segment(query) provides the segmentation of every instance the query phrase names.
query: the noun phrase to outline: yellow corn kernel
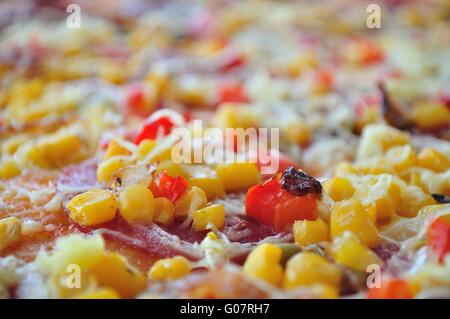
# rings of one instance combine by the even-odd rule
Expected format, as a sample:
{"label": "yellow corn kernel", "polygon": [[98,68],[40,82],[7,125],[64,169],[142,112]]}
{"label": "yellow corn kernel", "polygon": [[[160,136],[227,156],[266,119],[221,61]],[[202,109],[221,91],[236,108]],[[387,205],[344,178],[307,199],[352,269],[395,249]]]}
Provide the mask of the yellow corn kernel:
{"label": "yellow corn kernel", "polygon": [[204,230],[214,228],[220,228],[224,225],[225,221],[225,209],[223,205],[217,204],[218,205],[213,205],[200,209],[192,213],[193,222],[193,226],[195,230]]}
{"label": "yellow corn kernel", "polygon": [[335,265],[329,262],[323,257],[310,252],[300,252],[289,259],[287,263],[283,281],[283,284],[286,289],[291,289],[300,286],[309,286],[317,284],[325,284],[330,285],[333,287],[337,287],[341,280],[341,270]]}
{"label": "yellow corn kernel", "polygon": [[181,256],[177,256],[172,258],[162,259],[156,262],[151,268],[148,275],[151,280],[159,281],[163,281],[175,279],[182,277],[190,273],[191,267],[191,263],[185,257]]}
{"label": "yellow corn kernel", "polygon": [[175,207],[173,203],[168,199],[164,197],[154,198],[155,210],[153,219],[156,223],[160,224],[167,225],[171,224],[174,219],[175,215]]}
{"label": "yellow corn kernel", "polygon": [[318,285],[314,285],[315,290],[313,290],[318,292],[318,298],[323,299],[335,299],[339,298],[339,287],[331,286],[333,285],[323,284],[316,284]]}
{"label": "yellow corn kernel", "polygon": [[382,155],[391,147],[400,145],[404,145],[409,143],[409,135],[399,130],[383,124],[372,124],[365,127],[362,133],[362,136],[359,143],[357,153],[357,158],[360,159],[370,158],[378,155]]}
{"label": "yellow corn kernel", "polygon": [[421,150],[418,157],[418,163],[420,167],[426,168],[436,172],[442,172],[450,169],[450,159],[446,156],[435,149],[430,147],[428,147]]}
{"label": "yellow corn kernel", "polygon": [[342,177],[335,177],[328,180],[324,183],[324,188],[327,194],[335,201],[341,201],[349,198],[353,195],[355,190],[351,182],[348,178]]}
{"label": "yellow corn kernel", "polygon": [[116,156],[105,160],[100,163],[97,169],[97,178],[99,182],[106,184],[111,182],[115,172],[122,168],[126,167],[128,162],[126,158],[121,156]]}
{"label": "yellow corn kernel", "polygon": [[406,170],[417,165],[417,155],[409,144],[404,146],[397,146],[392,148],[388,150],[384,158],[386,162],[393,167],[396,173]]}
{"label": "yellow corn kernel", "polygon": [[74,155],[81,153],[81,149],[83,145],[81,138],[77,134],[70,132],[60,132],[62,133],[53,134],[45,138],[42,142],[37,145],[38,150],[45,160],[45,161],[49,167],[61,167],[61,165],[65,165],[74,161]]}
{"label": "yellow corn kernel", "polygon": [[89,237],[79,234],[72,234],[67,236],[59,237],[56,241],[55,245],[50,255],[46,253],[41,253],[37,256],[36,263],[51,274],[62,274],[67,275],[67,267],[72,264],[75,264],[79,266],[81,270],[87,270],[93,267],[102,257],[105,251],[105,243],[103,238],[99,233]]}
{"label": "yellow corn kernel", "polygon": [[70,212],[70,218],[76,221],[83,226],[88,226],[100,224],[111,220],[115,217],[118,206],[116,199],[111,192],[101,189],[93,189],[76,196],[70,200],[67,206]]}
{"label": "yellow corn kernel", "polygon": [[109,143],[105,153],[103,159],[104,160],[108,159],[114,156],[125,156],[129,154],[130,152],[127,148],[122,145],[117,141],[115,140],[111,140]]}
{"label": "yellow corn kernel", "polygon": [[132,298],[143,289],[146,287],[146,278],[137,270],[130,266],[125,258],[115,253],[106,253],[91,269],[99,285],[112,288],[119,293],[121,297],[128,298]]}
{"label": "yellow corn kernel", "polygon": [[22,227],[21,222],[18,218],[14,217],[7,217],[0,220],[0,251],[17,242],[21,240],[21,231]]}
{"label": "yellow corn kernel", "polygon": [[243,270],[245,274],[249,276],[254,278],[261,279],[271,284],[276,286],[280,285],[282,279],[283,273],[283,269],[280,263],[282,255],[282,251],[281,248],[273,244],[268,243],[264,243],[254,248],[248,256],[244,264]]}
{"label": "yellow corn kernel", "polygon": [[145,158],[155,147],[157,142],[156,141],[156,140],[145,139],[139,144],[137,152],[137,156],[138,160],[141,160]]}
{"label": "yellow corn kernel", "polygon": [[293,143],[301,145],[307,144],[310,141],[311,137],[311,131],[307,124],[301,121],[291,121],[293,122],[289,122],[286,126],[285,132],[284,132],[288,140]]}
{"label": "yellow corn kernel", "polygon": [[239,128],[246,129],[252,127],[257,127],[257,116],[253,110],[245,110],[239,105],[235,103],[222,103],[215,113],[212,120],[212,124],[214,127],[225,128]]}
{"label": "yellow corn kernel", "polygon": [[368,210],[374,212],[375,221],[381,224],[387,222],[394,216],[401,192],[401,188],[391,175],[383,174],[373,178],[368,179],[361,187],[360,186],[354,195],[355,198],[360,200],[364,207]]}
{"label": "yellow corn kernel", "polygon": [[293,226],[293,230],[295,241],[298,245],[305,246],[311,244],[318,243],[322,241],[326,241],[328,238],[328,225],[322,220],[319,217],[316,221],[305,220],[301,220],[295,221]]}
{"label": "yellow corn kernel", "polygon": [[96,290],[91,292],[87,292],[80,294],[75,298],[77,299],[120,299],[120,297],[118,293],[113,289],[109,288],[100,288]]}
{"label": "yellow corn kernel", "polygon": [[225,191],[234,191],[247,190],[248,188],[257,184],[261,181],[261,178],[257,164],[251,163],[226,163],[224,164],[217,164],[216,169],[218,175],[221,180],[224,187]]}
{"label": "yellow corn kernel", "polygon": [[11,178],[20,174],[21,171],[17,164],[15,160],[11,158],[4,158],[0,163],[0,178],[6,179]]}
{"label": "yellow corn kernel", "polygon": [[434,104],[424,103],[418,105],[413,109],[411,117],[412,121],[420,128],[425,129],[430,129],[439,127],[447,125],[450,123],[450,112],[446,106],[442,104]]}
{"label": "yellow corn kernel", "polygon": [[334,172],[336,176],[344,176],[350,174],[357,174],[359,173],[357,168],[354,167],[354,166],[347,162],[339,162],[341,163],[337,164]]}
{"label": "yellow corn kernel", "polygon": [[165,160],[167,161],[162,161],[158,166],[155,173],[156,176],[159,172],[166,171],[167,174],[173,177],[180,176],[186,177],[188,176],[186,171],[178,164],[177,164],[170,160]]}
{"label": "yellow corn kernel", "polygon": [[210,168],[206,166],[195,165],[188,168],[188,173],[190,176],[189,181],[191,185],[203,189],[206,194],[208,200],[211,200],[215,198],[224,196],[225,193],[222,182],[215,170]]}
{"label": "yellow corn kernel", "polygon": [[145,186],[141,184],[135,184],[127,187],[122,191],[119,197],[119,210],[121,215],[128,223],[140,222],[152,223],[155,207],[154,200],[152,192]]}
{"label": "yellow corn kernel", "polygon": [[379,257],[372,251],[368,247],[361,243],[357,237],[353,234],[349,232],[345,232],[342,236],[335,239],[332,247],[333,257],[336,262],[352,269],[363,272],[367,272],[367,266],[374,264],[381,265],[381,261]]}
{"label": "yellow corn kernel", "polygon": [[187,216],[193,212],[206,205],[207,201],[206,193],[199,187],[194,186],[183,194],[175,203],[175,216]]}
{"label": "yellow corn kernel", "polygon": [[345,231],[349,231],[355,234],[359,238],[361,242],[370,247],[372,247],[378,244],[378,231],[367,212],[359,201],[352,199],[336,203],[332,211],[330,221],[330,232],[332,239],[341,236]]}
{"label": "yellow corn kernel", "polygon": [[436,202],[432,196],[426,193],[420,188],[416,186],[405,186],[402,190],[400,200],[397,206],[397,214],[403,217],[407,217],[411,218],[416,216],[418,212],[421,208],[426,206],[435,204]]}

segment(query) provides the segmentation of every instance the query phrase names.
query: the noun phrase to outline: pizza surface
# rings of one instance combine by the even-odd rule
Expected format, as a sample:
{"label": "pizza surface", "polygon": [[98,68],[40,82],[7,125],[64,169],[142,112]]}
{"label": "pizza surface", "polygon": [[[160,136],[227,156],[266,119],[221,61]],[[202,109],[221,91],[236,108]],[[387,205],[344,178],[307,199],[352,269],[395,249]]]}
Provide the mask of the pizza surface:
{"label": "pizza surface", "polygon": [[450,298],[450,5],[449,1],[381,1],[374,9],[369,1],[123,1],[77,1],[76,5],[64,0],[1,2],[0,12],[0,298]]}

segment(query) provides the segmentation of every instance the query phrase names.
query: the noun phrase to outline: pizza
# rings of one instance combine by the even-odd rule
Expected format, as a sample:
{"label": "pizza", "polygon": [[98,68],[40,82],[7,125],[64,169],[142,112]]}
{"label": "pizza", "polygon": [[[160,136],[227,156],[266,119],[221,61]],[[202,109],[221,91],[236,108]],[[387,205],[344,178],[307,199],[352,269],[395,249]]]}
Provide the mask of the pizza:
{"label": "pizza", "polygon": [[450,6],[447,0],[414,1],[386,0],[374,5],[369,1],[148,1],[23,1],[0,3],[0,297],[7,298],[361,298],[381,299],[450,297],[450,36]]}

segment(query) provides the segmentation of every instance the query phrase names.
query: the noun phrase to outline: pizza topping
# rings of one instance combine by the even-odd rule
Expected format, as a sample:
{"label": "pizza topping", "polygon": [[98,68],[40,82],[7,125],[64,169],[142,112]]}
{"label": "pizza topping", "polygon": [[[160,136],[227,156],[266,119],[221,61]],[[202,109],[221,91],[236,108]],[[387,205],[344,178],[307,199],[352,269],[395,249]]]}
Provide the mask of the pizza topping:
{"label": "pizza topping", "polygon": [[[315,195],[309,194],[302,196],[293,195],[281,187],[280,181],[282,177],[280,173],[271,179],[261,184],[252,187],[248,190],[245,204],[246,214],[262,222],[267,225],[275,228],[276,230],[281,231],[292,224],[296,220],[301,220],[305,219],[314,220],[317,218],[316,206],[317,208],[317,199]],[[316,185],[316,190],[319,188]]]}
{"label": "pizza topping", "polygon": [[22,225],[21,221],[15,217],[7,217],[0,220],[0,251],[20,241],[21,237],[21,233]]}
{"label": "pizza topping", "polygon": [[218,229],[222,228],[225,222],[225,210],[223,205],[217,204],[202,208],[192,213],[193,225],[194,229],[199,230],[214,229]]}
{"label": "pizza topping", "polygon": [[278,287],[281,283],[283,274],[283,269],[280,263],[282,255],[282,251],[277,245],[266,243],[259,246],[252,251],[247,258],[245,262],[243,270],[246,275],[256,278],[261,279],[270,284]]}
{"label": "pizza topping", "polygon": [[158,260],[152,267],[149,271],[148,275],[151,280],[158,281],[164,281],[176,279],[180,278],[187,275],[191,270],[191,265],[189,261],[185,257],[181,256],[175,256],[175,257],[164,259]]}
{"label": "pizza topping", "polygon": [[434,199],[438,202],[444,204],[450,204],[450,197],[442,194],[431,194]]}
{"label": "pizza topping", "polygon": [[156,197],[165,197],[173,202],[180,198],[186,191],[189,187],[189,184],[185,178],[181,176],[172,177],[165,171],[161,171],[158,175],[152,182],[150,188],[155,198]]}
{"label": "pizza topping", "polygon": [[435,219],[430,225],[428,229],[428,244],[431,249],[436,253],[440,262],[443,262],[444,258],[450,251],[450,215],[444,215]]}
{"label": "pizza topping", "polygon": [[304,196],[308,194],[312,194],[320,196],[322,192],[322,186],[319,181],[310,176],[302,171],[298,170],[293,167],[288,167],[281,176],[280,183],[283,189],[295,196]]}
{"label": "pizza topping", "polygon": [[89,191],[76,196],[69,201],[67,207],[70,212],[70,218],[76,221],[83,226],[89,226],[101,224],[111,220],[116,216],[116,211],[118,207],[117,200],[111,192],[101,189],[93,189]]}
{"label": "pizza topping", "polygon": [[377,288],[370,288],[367,292],[367,298],[372,299],[408,299],[413,297],[412,290],[407,281],[400,279],[387,279],[381,282],[381,287]]}
{"label": "pizza topping", "polygon": [[127,187],[121,192],[118,201],[118,205],[121,216],[130,223],[138,222],[151,223],[153,220],[155,205],[153,195],[151,191],[145,186],[141,184],[135,184]]}

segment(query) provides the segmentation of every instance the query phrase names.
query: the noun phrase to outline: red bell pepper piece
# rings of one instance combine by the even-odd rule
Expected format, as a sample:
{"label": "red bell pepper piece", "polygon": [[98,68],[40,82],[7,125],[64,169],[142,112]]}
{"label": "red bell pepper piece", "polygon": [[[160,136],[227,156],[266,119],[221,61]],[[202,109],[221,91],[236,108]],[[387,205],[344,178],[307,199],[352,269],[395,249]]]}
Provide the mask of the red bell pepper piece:
{"label": "red bell pepper piece", "polygon": [[125,92],[125,102],[126,113],[141,116],[147,116],[151,111],[150,104],[145,93],[145,89],[143,84],[139,83],[135,83],[128,86]]}
{"label": "red bell pepper piece", "polygon": [[181,176],[171,177],[173,176],[168,175],[166,171],[162,171],[155,180],[153,180],[150,186],[150,189],[155,197],[164,197],[174,202],[189,188],[189,184],[185,178]]}
{"label": "red bell pepper piece", "polygon": [[380,288],[371,288],[367,290],[366,295],[368,299],[409,299],[413,297],[409,284],[405,280],[401,279],[391,279],[382,281]]}
{"label": "red bell pepper piece", "polygon": [[239,83],[224,83],[219,86],[218,93],[218,101],[219,103],[228,102],[245,103],[249,102],[249,99],[246,92],[244,87]]}
{"label": "red bell pepper piece", "polygon": [[261,184],[251,187],[247,193],[245,206],[246,210],[246,214],[279,231],[283,231],[296,220],[315,220],[318,216],[316,211],[317,203],[317,199],[313,194],[309,194],[302,196],[293,195],[281,187],[280,180],[282,174],[278,174],[277,176]]}
{"label": "red bell pepper piece", "polygon": [[173,122],[168,116],[163,116],[159,118],[151,121],[145,121],[144,124],[134,140],[134,144],[139,144],[142,140],[147,139],[155,139],[160,136],[165,136],[169,134],[172,130],[174,126]]}
{"label": "red bell pepper piece", "polygon": [[431,249],[436,253],[439,259],[439,262],[442,262],[444,258],[450,251],[450,214],[436,218],[430,225],[428,229],[428,244]]}

